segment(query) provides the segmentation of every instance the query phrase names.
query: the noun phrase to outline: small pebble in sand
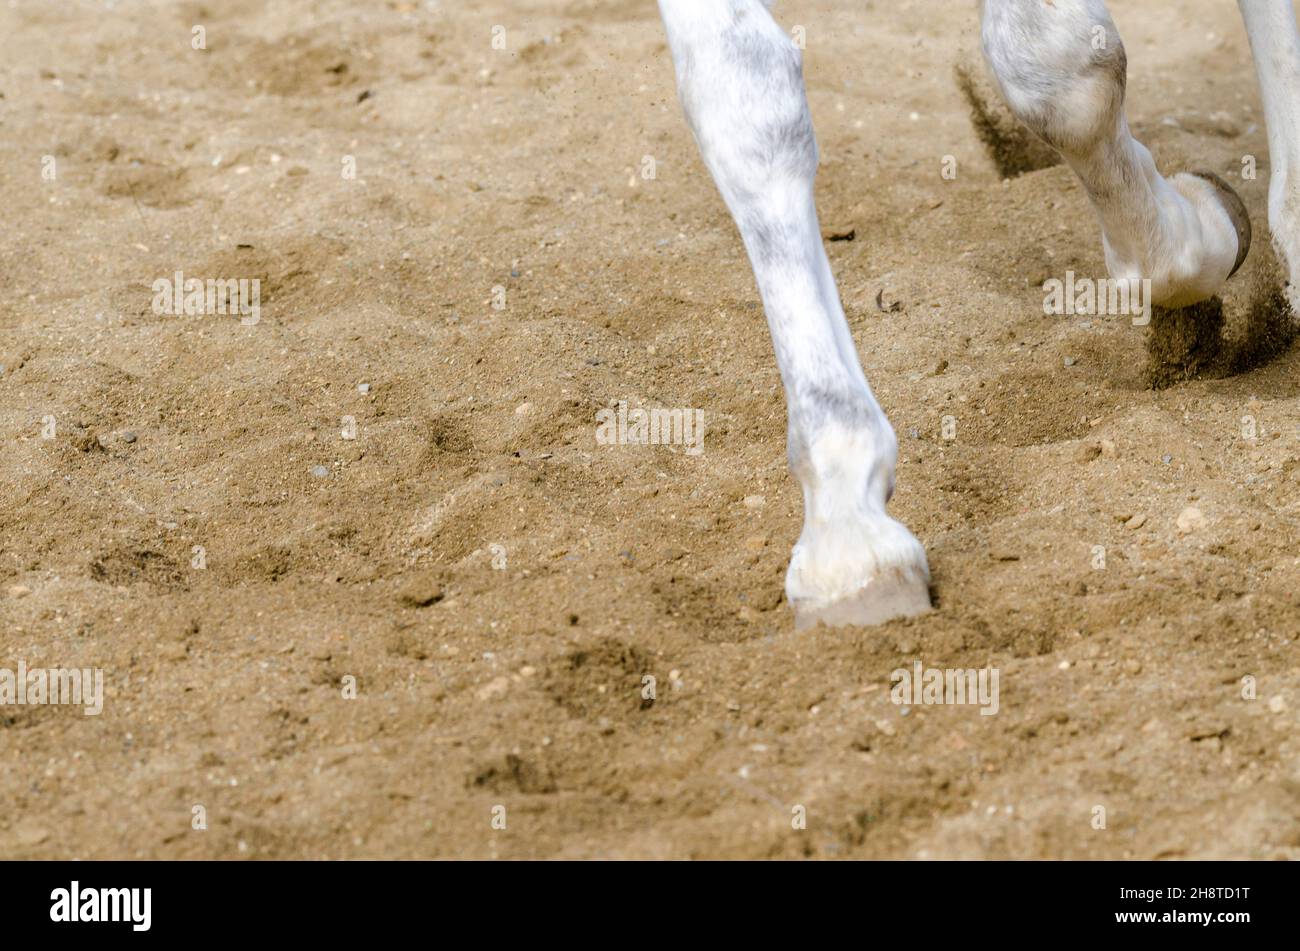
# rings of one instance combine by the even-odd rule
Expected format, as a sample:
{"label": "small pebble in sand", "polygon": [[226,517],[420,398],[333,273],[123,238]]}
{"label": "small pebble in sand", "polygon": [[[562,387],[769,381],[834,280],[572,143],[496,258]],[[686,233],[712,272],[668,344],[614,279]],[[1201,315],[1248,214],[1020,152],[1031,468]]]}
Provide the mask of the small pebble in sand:
{"label": "small pebble in sand", "polygon": [[1272,697],[1268,702],[1268,707],[1270,711],[1276,714],[1285,712],[1286,708],[1286,702],[1284,697],[1280,694]]}
{"label": "small pebble in sand", "polygon": [[9,597],[16,599],[24,597],[31,593],[31,589],[23,585],[12,585],[7,590]]}
{"label": "small pebble in sand", "polygon": [[1063,361],[1065,367],[1073,367],[1077,362],[1074,357],[1066,356]]}
{"label": "small pebble in sand", "polygon": [[744,506],[748,508],[757,508],[762,507],[765,503],[765,497],[761,495],[750,495],[744,497],[743,502]]}
{"label": "small pebble in sand", "polygon": [[357,387],[358,392],[362,394],[368,394],[371,389],[371,385],[368,383],[360,383]]}
{"label": "small pebble in sand", "polygon": [[534,404],[530,402],[523,402],[516,407],[514,411],[516,415],[522,416],[527,415],[533,411]]}
{"label": "small pebble in sand", "polygon": [[1206,527],[1207,520],[1204,514],[1197,508],[1193,506],[1188,506],[1179,514],[1176,521],[1177,529],[1180,534],[1189,534],[1200,530]]}
{"label": "small pebble in sand", "polygon": [[40,845],[49,839],[50,833],[44,828],[30,823],[26,820],[22,820],[13,831],[12,836],[19,845],[29,847]]}
{"label": "small pebble in sand", "polygon": [[137,441],[137,435],[135,432],[127,430],[122,432],[121,436],[123,441],[128,444],[131,444]]}
{"label": "small pebble in sand", "polygon": [[1128,519],[1125,526],[1131,530],[1135,530],[1139,529],[1145,525],[1147,518],[1147,514],[1137,514]]}
{"label": "small pebble in sand", "polygon": [[498,676],[479,688],[476,692],[475,696],[478,701],[483,702],[494,698],[507,692],[510,686],[510,681],[508,677],[504,676]]}
{"label": "small pebble in sand", "polygon": [[311,468],[310,472],[313,477],[318,478],[326,478],[329,474],[329,469],[322,465],[316,465]]}

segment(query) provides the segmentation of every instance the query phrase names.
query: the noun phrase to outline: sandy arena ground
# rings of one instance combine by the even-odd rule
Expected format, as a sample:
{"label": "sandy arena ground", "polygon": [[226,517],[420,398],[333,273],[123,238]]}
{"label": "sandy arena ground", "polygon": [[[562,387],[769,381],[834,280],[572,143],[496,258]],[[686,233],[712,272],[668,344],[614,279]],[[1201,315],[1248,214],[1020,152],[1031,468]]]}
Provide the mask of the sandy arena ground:
{"label": "sandy arena ground", "polygon": [[[901,440],[894,511],[929,548],[938,610],[913,622],[796,634],[781,586],[802,503],[785,461],[783,396],[755,287],[740,241],[682,120],[658,14],[650,0],[520,0],[498,3],[331,0],[0,0],[0,665],[103,667],[107,697],[99,718],[68,706],[0,706],[0,858],[579,857],[1300,858],[1300,347],[1242,373],[1150,388],[1142,331],[1121,318],[1044,317],[1043,280],[1105,273],[1098,226],[1081,188],[1061,165],[1004,180],[980,143],[952,70],[978,56],[975,5],[935,0],[785,2],[778,19],[805,27],[807,83],[822,152],[818,195],[828,246],[860,355]],[[1163,168],[1210,167],[1241,190],[1258,229],[1250,264],[1223,295],[1230,325],[1267,260],[1267,135],[1236,5],[1217,0],[1113,0],[1129,54],[1129,116]],[[705,412],[704,451],[595,444],[595,413],[618,400]],[[923,665],[1000,669],[1000,712],[890,703],[890,671]],[[180,270],[189,277],[260,279],[261,321],[154,313],[151,284]],[[1259,178],[1242,180],[1243,156],[1257,156]]]}

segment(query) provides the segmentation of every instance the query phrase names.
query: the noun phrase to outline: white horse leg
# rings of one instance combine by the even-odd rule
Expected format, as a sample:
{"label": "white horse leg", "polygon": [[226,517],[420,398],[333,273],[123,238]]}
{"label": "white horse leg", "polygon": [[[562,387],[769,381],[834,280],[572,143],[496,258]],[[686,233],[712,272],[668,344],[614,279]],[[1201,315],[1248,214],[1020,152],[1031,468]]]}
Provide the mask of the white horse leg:
{"label": "white horse leg", "polygon": [[1160,175],[1148,150],[1131,136],[1124,111],[1127,62],[1123,44],[1103,0],[983,0],[982,36],[985,56],[1014,115],[1061,153],[1080,178],[1101,220],[1106,261],[1111,278],[1151,280],[1151,302],[1168,307],[1186,306],[1213,296],[1244,260],[1250,243],[1250,224],[1243,204],[1229,186],[1213,173],[1177,174],[1167,179]]}
{"label": "white horse leg", "polygon": [[680,99],[703,157],[742,235],[762,298],[784,386],[788,411],[788,451],[791,467],[803,489],[805,521],[786,576],[786,592],[801,628],[817,622],[871,624],[929,609],[928,569],[924,550],[907,529],[884,512],[894,484],[897,444],[894,432],[874,398],[859,363],[820,235],[812,188],[818,155],[803,85],[800,53],[758,0],[658,0],[677,72]]}
{"label": "white horse leg", "polygon": [[1238,0],[1255,60],[1268,131],[1270,172],[1268,214],[1274,245],[1287,270],[1292,308],[1296,311],[1300,298],[1300,136],[1300,40],[1292,3],[1287,0]]}

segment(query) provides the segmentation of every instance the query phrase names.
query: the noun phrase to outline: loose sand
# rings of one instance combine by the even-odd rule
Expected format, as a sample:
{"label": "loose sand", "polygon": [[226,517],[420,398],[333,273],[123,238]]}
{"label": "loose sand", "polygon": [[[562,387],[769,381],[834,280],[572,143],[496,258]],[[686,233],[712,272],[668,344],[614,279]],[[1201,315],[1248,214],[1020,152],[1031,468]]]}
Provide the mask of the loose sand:
{"label": "loose sand", "polygon": [[[0,707],[0,857],[1300,857],[1300,350],[1152,390],[1142,332],[1123,319],[1043,316],[1043,280],[1104,273],[1099,232],[1082,190],[1059,164],[1003,180],[976,135],[953,65],[978,61],[974,4],[922,0],[782,3],[781,23],[807,27],[806,78],[822,151],[818,195],[828,246],[859,353],[901,440],[895,512],[929,548],[938,610],[912,622],[795,635],[781,584],[802,504],[785,462],[783,397],[755,288],[739,239],[682,121],[660,23],[650,0],[527,0],[500,4],[225,0],[197,3],[0,0],[0,665],[103,667],[108,691],[101,717],[53,706]],[[1223,295],[1228,332],[1241,332],[1252,276],[1267,264],[1267,143],[1245,36],[1233,5],[1217,0],[1115,0],[1130,58],[1129,116],[1164,168],[1211,168],[1237,186],[1255,218],[1256,251]],[[705,412],[704,452],[595,444],[595,413],[618,400]],[[929,667],[997,667],[1001,709],[891,704],[889,672],[919,660]],[[260,279],[261,321],[155,314],[151,284],[180,270],[188,277]],[[1259,179],[1241,180],[1244,155],[1257,156]]]}

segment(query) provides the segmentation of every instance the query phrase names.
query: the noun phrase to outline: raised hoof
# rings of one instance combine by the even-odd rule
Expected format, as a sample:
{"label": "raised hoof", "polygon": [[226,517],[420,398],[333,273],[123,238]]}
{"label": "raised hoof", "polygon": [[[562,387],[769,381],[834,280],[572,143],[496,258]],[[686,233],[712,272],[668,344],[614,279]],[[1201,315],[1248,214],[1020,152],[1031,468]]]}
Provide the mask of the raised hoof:
{"label": "raised hoof", "polygon": [[1214,186],[1221,203],[1228,214],[1236,231],[1238,240],[1238,250],[1235,262],[1229,276],[1235,274],[1245,260],[1250,248],[1252,236],[1251,222],[1245,205],[1237,193],[1227,181],[1213,171],[1205,170],[1197,170],[1189,173],[1207,181]]}
{"label": "raised hoof", "polygon": [[928,570],[923,562],[919,565],[899,565],[888,567],[852,594],[828,602],[805,598],[792,601],[795,612],[795,630],[806,630],[821,622],[831,626],[851,625],[866,626],[881,624],[896,618],[915,616],[929,611],[931,607]]}

